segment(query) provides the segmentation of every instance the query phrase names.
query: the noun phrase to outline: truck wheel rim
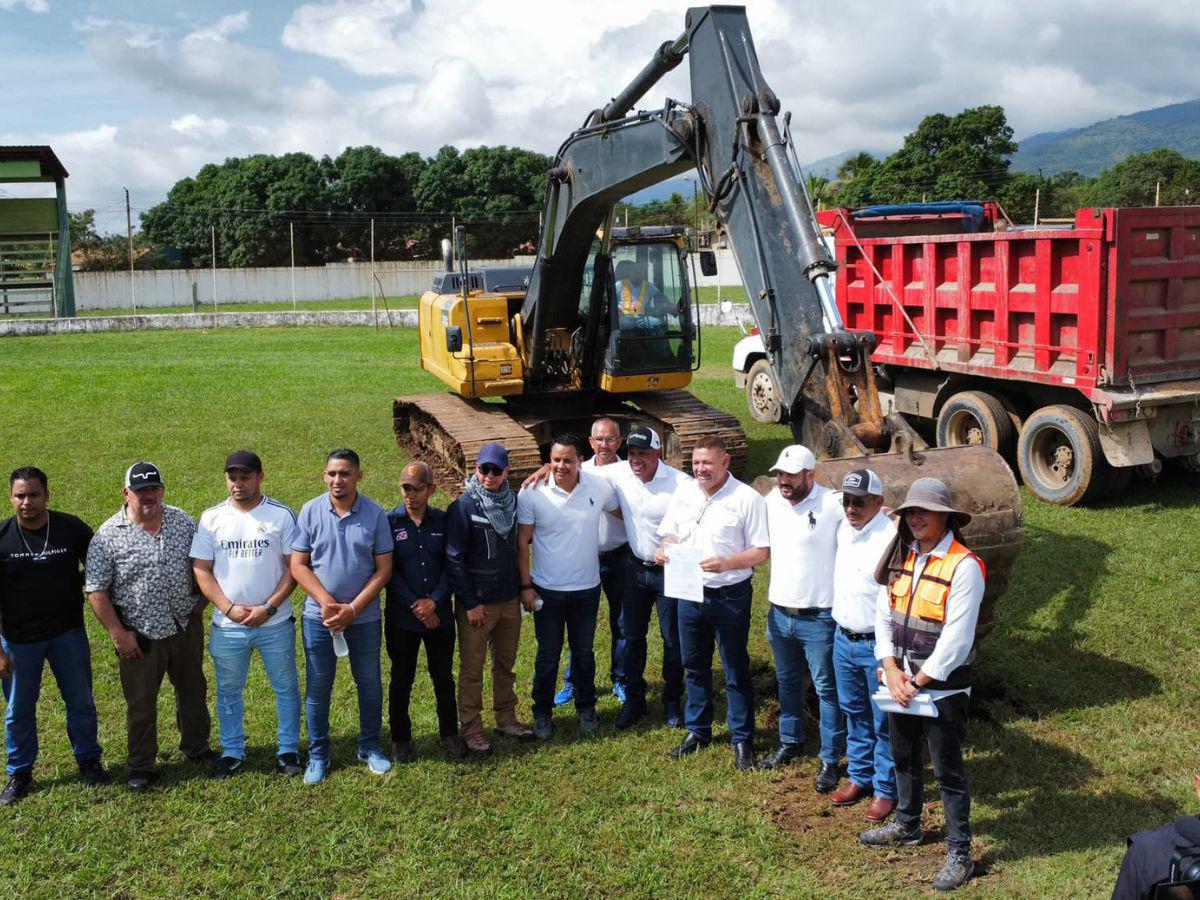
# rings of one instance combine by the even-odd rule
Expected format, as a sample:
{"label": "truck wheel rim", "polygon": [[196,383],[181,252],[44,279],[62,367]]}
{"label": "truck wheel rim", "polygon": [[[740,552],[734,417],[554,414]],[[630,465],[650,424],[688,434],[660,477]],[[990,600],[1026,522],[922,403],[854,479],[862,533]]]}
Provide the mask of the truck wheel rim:
{"label": "truck wheel rim", "polygon": [[982,424],[971,412],[964,410],[957,410],[949,419],[947,431],[951,446],[972,445],[985,445],[985,432]]}
{"label": "truck wheel rim", "polygon": [[752,398],[756,411],[767,415],[772,411],[775,401],[774,387],[768,375],[761,373],[755,376],[752,385]]}
{"label": "truck wheel rim", "polygon": [[1074,449],[1067,436],[1056,428],[1048,427],[1036,436],[1032,446],[1031,460],[1034,471],[1040,481],[1055,488],[1066,487],[1076,475],[1076,462]]}

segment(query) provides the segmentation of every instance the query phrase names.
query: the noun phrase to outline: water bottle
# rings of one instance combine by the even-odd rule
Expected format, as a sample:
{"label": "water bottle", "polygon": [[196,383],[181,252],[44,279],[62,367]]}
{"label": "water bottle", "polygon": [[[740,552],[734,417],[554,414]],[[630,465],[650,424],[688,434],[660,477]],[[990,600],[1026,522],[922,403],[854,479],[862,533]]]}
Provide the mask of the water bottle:
{"label": "water bottle", "polygon": [[340,658],[345,658],[349,653],[349,648],[343,632],[332,633],[332,642],[335,655]]}
{"label": "water bottle", "polygon": [[[543,607],[544,603],[541,597],[539,596],[535,599],[534,608],[534,612],[540,611]],[[522,604],[521,609],[521,614],[522,618],[526,617],[531,614]]]}

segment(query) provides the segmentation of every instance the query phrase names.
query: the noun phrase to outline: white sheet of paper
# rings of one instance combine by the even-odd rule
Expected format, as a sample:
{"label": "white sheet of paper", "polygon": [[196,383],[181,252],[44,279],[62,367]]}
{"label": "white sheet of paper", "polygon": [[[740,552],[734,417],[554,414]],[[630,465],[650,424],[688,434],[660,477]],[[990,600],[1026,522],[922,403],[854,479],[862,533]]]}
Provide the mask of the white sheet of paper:
{"label": "white sheet of paper", "polygon": [[664,593],[667,597],[699,603],[703,603],[703,573],[700,567],[702,556],[702,549],[689,545],[674,544],[667,547],[667,560],[664,566]]}
{"label": "white sheet of paper", "polygon": [[870,696],[872,701],[882,712],[912,715],[934,718],[939,715],[933,698],[926,693],[920,692],[911,700],[907,708],[894,701],[886,688],[882,688]]}

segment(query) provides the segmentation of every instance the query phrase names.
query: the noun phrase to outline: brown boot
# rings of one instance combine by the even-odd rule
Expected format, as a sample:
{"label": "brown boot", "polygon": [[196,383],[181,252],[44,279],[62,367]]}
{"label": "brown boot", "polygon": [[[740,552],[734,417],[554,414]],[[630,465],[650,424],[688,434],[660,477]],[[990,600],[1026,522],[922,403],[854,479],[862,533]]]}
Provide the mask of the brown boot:
{"label": "brown boot", "polygon": [[830,801],[833,805],[841,807],[854,805],[864,797],[871,793],[871,789],[858,785],[852,781],[848,781],[830,796]]}
{"label": "brown boot", "polygon": [[880,823],[891,814],[895,805],[895,801],[885,798],[876,795],[872,800],[866,812],[866,819],[871,822]]}

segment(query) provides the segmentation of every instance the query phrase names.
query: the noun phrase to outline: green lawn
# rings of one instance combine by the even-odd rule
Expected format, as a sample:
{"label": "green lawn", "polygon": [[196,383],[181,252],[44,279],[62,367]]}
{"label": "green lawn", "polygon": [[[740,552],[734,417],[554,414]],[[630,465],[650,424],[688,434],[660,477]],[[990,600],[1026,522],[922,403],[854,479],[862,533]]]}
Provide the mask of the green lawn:
{"label": "green lawn", "polygon": [[[615,734],[616,700],[602,701],[602,738],[580,742],[572,713],[559,711],[555,741],[537,748],[498,742],[496,758],[482,767],[448,762],[438,753],[431,689],[420,673],[414,699],[420,763],[378,779],[352,760],[357,721],[351,679],[343,666],[334,699],[335,770],[327,783],[313,789],[271,775],[275,709],[257,662],[247,692],[250,771],[218,784],[179,760],[169,690],[162,695],[160,741],[166,757],[162,789],[146,798],[118,787],[90,791],[76,782],[53,681],[46,675],[36,792],[0,814],[0,867],[10,896],[325,895],[604,896],[868,896],[925,890],[945,848],[940,842],[906,853],[876,853],[856,845],[862,810],[833,810],[811,793],[812,758],[785,774],[734,773],[722,729],[714,748],[679,765],[666,756],[681,735],[656,727]],[[977,851],[983,870],[965,896],[1107,896],[1129,831],[1158,824],[1196,805],[1189,784],[1200,742],[1197,597],[1200,583],[1194,536],[1200,529],[1200,489],[1183,477],[1164,477],[1164,484],[1136,488],[1120,505],[1064,510],[1026,500],[1026,545],[979,661],[978,693],[984,701],[968,735]],[[268,492],[296,507],[320,491],[324,452],[346,444],[365,458],[365,492],[390,507],[402,460],[389,430],[391,397],[438,388],[417,365],[415,331],[298,328],[77,335],[0,341],[0,459],[5,467],[34,463],[49,471],[54,505],[98,524],[117,508],[124,466],[144,456],[164,467],[168,501],[195,514],[223,496],[221,461],[232,448],[251,445],[266,460]],[[124,757],[124,713],[111,643],[89,615],[102,743],[118,772]],[[728,359],[738,331],[710,329],[695,390],[704,400],[740,414],[745,403],[731,382]],[[766,573],[759,573],[751,651],[760,692],[759,747],[774,744],[771,657],[763,633]],[[749,424],[751,471],[764,471],[788,437],[781,428]],[[527,624],[517,671],[525,718],[535,643]],[[935,803],[926,827],[940,824]]]}

